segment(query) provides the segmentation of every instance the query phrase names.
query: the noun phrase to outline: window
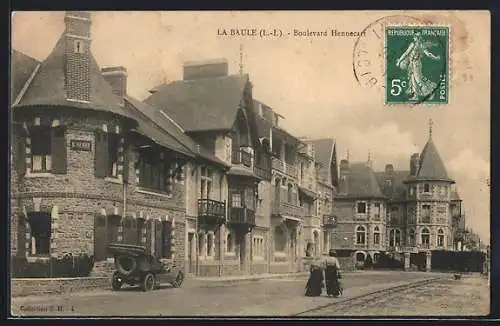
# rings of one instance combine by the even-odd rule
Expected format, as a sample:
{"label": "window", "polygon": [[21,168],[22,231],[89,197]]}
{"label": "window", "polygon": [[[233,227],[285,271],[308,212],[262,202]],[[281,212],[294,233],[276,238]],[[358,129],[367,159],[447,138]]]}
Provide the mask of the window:
{"label": "window", "polygon": [[443,247],[444,245],[444,231],[441,229],[438,230],[437,241],[437,246],[439,247]]}
{"label": "window", "polygon": [[140,153],[139,170],[140,170],[139,181],[140,187],[168,194],[171,194],[172,189],[171,187],[173,182],[172,177],[172,170],[169,163],[163,158],[155,152],[149,151],[144,151]]}
{"label": "window", "polygon": [[205,233],[201,232],[199,232],[198,235],[198,256],[204,256],[206,244],[206,240]]}
{"label": "window", "polygon": [[365,226],[357,226],[356,229],[356,244],[366,244],[366,230]]}
{"label": "window", "polygon": [[411,246],[415,246],[415,231],[414,229],[410,229],[409,234],[409,245]]}
{"label": "window", "polygon": [[392,247],[397,247],[401,245],[401,230],[399,229],[391,229],[389,233],[389,246]]}
{"label": "window", "polygon": [[201,167],[201,178],[200,182],[201,192],[201,198],[206,198],[211,199],[212,197],[212,191],[213,175],[213,171],[205,167]]}
{"label": "window", "polygon": [[286,243],[286,239],[284,231],[280,227],[276,227],[275,230],[274,235],[275,247],[275,251],[280,252],[284,252],[285,250]]}
{"label": "window", "polygon": [[391,212],[398,212],[399,211],[399,207],[397,206],[391,206]]}
{"label": "window", "polygon": [[263,258],[265,257],[264,246],[264,238],[261,236],[254,236],[253,239],[253,246],[252,251],[254,259],[255,258]]}
{"label": "window", "polygon": [[288,184],[288,193],[287,191],[288,197],[288,201],[289,203],[293,203],[293,186],[292,184]]}
{"label": "window", "polygon": [[429,193],[430,191],[430,187],[428,183],[425,183],[424,186],[424,191],[425,193]]}
{"label": "window", "polygon": [[108,169],[108,176],[113,177],[117,177],[118,175],[118,153],[120,142],[120,138],[118,134],[110,134],[108,137],[108,148],[109,152]]}
{"label": "window", "polygon": [[240,192],[232,192],[231,197],[231,207],[243,207],[242,198],[242,197]]}
{"label": "window", "polygon": [[422,222],[425,223],[429,223],[430,221],[430,205],[422,205]]}
{"label": "window", "polygon": [[83,41],[79,40],[75,40],[74,45],[74,52],[79,54],[83,54],[84,52],[84,45]]}
{"label": "window", "polygon": [[428,247],[430,242],[430,236],[429,229],[425,228],[421,230],[421,242],[424,247]]}
{"label": "window", "polygon": [[214,238],[214,234],[211,232],[209,232],[206,236],[207,241],[205,242],[207,243],[206,250],[207,248],[206,254],[207,256],[212,257],[214,254],[214,249],[215,245]]}
{"label": "window", "polygon": [[323,251],[328,251],[329,247],[329,232],[327,231],[323,231]]}
{"label": "window", "polygon": [[52,150],[51,146],[52,144],[52,137],[51,128],[47,126],[38,126],[31,128],[30,133],[31,142],[32,160],[32,172],[50,172],[52,169],[52,158],[51,154]]}
{"label": "window", "polygon": [[380,203],[376,203],[374,204],[375,210],[374,215],[375,219],[380,219],[381,211],[381,205]]}
{"label": "window", "polygon": [[415,193],[415,188],[413,187],[412,186],[409,190],[410,196],[413,196]]}
{"label": "window", "polygon": [[230,231],[227,235],[226,242],[226,252],[229,253],[234,253],[234,246],[235,240],[233,235]]}
{"label": "window", "polygon": [[51,217],[50,213],[40,212],[34,213],[28,213],[28,221],[30,228],[31,240],[30,238],[29,248],[30,250],[29,255],[35,256],[36,255],[40,255],[44,256],[50,254],[50,250],[51,228],[52,224]]}
{"label": "window", "polygon": [[102,129],[95,132],[95,175],[98,177],[111,177],[118,178],[118,155],[119,149],[122,145],[123,140],[119,134],[113,133],[108,133]]}
{"label": "window", "polygon": [[366,214],[366,203],[364,202],[358,202],[357,205],[357,213],[360,214]]}
{"label": "window", "polygon": [[377,225],[374,229],[374,234],[373,241],[374,245],[379,245],[380,243],[380,230],[378,226]]}

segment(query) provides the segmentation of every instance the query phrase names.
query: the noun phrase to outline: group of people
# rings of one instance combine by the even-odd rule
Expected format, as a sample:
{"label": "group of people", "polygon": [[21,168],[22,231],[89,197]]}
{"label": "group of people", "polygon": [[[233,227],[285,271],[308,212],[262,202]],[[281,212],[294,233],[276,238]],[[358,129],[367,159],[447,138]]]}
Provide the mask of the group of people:
{"label": "group of people", "polygon": [[340,264],[337,258],[337,255],[335,249],[330,249],[326,258],[322,260],[313,262],[310,267],[310,276],[307,282],[305,295],[313,297],[316,296],[321,296],[324,287],[326,289],[326,294],[330,297],[337,297],[342,294],[342,288],[340,282],[341,277],[340,268]]}

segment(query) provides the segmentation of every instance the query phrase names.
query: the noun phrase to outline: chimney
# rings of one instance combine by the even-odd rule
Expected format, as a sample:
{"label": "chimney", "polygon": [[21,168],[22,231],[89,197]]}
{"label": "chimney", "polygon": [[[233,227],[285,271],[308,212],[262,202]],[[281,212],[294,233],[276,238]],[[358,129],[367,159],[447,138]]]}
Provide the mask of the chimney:
{"label": "chimney", "polygon": [[111,85],[112,91],[119,99],[120,103],[123,104],[123,99],[127,94],[127,71],[125,67],[121,66],[116,66],[114,67],[110,67],[102,68],[101,73],[107,82]]}
{"label": "chimney", "polygon": [[414,153],[411,157],[410,162],[410,175],[412,176],[416,176],[419,170],[420,160],[419,155],[418,153]]}
{"label": "chimney", "polygon": [[64,34],[65,42],[65,90],[66,98],[70,100],[87,102],[90,101],[91,78],[91,54],[90,50],[91,42],[91,35],[90,31],[91,23],[90,13],[79,11],[67,11],[65,15],[65,30]]}
{"label": "chimney", "polygon": [[344,171],[349,170],[349,164],[348,160],[344,159],[342,161],[341,159],[340,166],[340,171]]}
{"label": "chimney", "polygon": [[394,171],[393,165],[391,164],[386,164],[385,169],[385,173],[388,174],[392,174]]}
{"label": "chimney", "polygon": [[185,62],[183,68],[183,80],[192,80],[204,78],[213,78],[227,76],[228,74],[228,63],[226,59],[214,59],[214,60],[191,62]]}

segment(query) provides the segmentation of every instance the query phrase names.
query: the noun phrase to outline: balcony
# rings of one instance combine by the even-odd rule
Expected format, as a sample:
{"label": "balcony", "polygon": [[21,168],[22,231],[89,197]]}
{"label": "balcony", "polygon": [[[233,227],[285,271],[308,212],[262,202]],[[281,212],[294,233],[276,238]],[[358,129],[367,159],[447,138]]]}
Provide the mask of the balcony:
{"label": "balcony", "polygon": [[255,211],[249,208],[245,207],[230,207],[229,222],[234,228],[238,228],[247,233],[256,225],[255,220]]}
{"label": "balcony", "polygon": [[271,170],[268,168],[264,168],[255,166],[254,169],[255,174],[264,180],[271,180]]}
{"label": "balcony", "polygon": [[248,152],[241,149],[235,149],[237,150],[233,150],[232,155],[232,161],[231,159],[232,164],[238,165],[242,165],[249,168],[252,168],[252,154]]}
{"label": "balcony", "polygon": [[336,216],[332,215],[323,215],[323,226],[329,228],[335,227],[337,224],[337,220]]}
{"label": "balcony", "polygon": [[297,173],[297,169],[295,165],[294,164],[285,162],[277,158],[273,157],[272,162],[272,169],[274,169],[283,173],[286,175],[295,178],[296,180],[298,176]]}
{"label": "balcony", "polygon": [[225,217],[226,206],[225,202],[218,201],[210,199],[198,199],[198,216],[201,223],[207,225],[220,225],[224,223]]}
{"label": "balcony", "polygon": [[275,215],[285,216],[300,217],[302,216],[302,208],[299,206],[290,203],[284,202],[280,202],[278,203],[274,203],[273,207],[272,208],[272,214]]}

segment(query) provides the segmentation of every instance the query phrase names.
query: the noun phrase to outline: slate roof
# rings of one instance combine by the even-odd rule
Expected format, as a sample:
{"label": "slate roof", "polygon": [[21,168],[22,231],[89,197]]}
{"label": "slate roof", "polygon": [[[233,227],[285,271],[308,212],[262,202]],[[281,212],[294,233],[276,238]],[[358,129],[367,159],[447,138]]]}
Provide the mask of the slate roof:
{"label": "slate roof", "polygon": [[49,55],[41,64],[39,68],[21,100],[15,107],[28,106],[67,106],[95,110],[111,112],[126,117],[131,118],[128,112],[121,106],[117,97],[112,93],[111,86],[106,82],[94,57],[90,53],[91,65],[90,63],[91,78],[90,102],[86,103],[67,100],[65,92],[65,36],[62,35]]}
{"label": "slate roof", "polygon": [[375,172],[375,175],[382,193],[390,199],[393,200],[404,200],[406,192],[406,186],[403,181],[407,179],[410,175],[410,171],[402,170],[395,170],[391,173],[387,175],[391,175],[390,179],[392,180],[390,185],[386,184],[385,180],[386,172]]}
{"label": "slate roof", "polygon": [[332,162],[333,151],[335,144],[335,140],[331,138],[326,138],[322,139],[319,139],[307,141],[305,142],[310,143],[314,146],[315,156],[315,161],[321,165],[317,168],[320,180],[324,180],[329,184],[331,184],[330,166]]}
{"label": "slate roof", "polygon": [[17,97],[28,80],[36,68],[40,63],[39,61],[19,51],[12,49],[11,52],[11,98],[10,103],[13,104]]}
{"label": "slate roof", "polygon": [[442,160],[432,139],[429,139],[422,151],[420,155],[420,163],[419,170],[416,177],[417,179],[446,180],[452,181],[451,180],[447,173],[445,166]]}
{"label": "slate roof", "polygon": [[228,167],[228,164],[217,158],[209,151],[195,142],[192,138],[187,135],[173,122],[166,117],[157,109],[145,103],[139,101],[127,95],[124,100],[135,110],[134,116],[138,122],[138,126],[137,131],[156,141],[161,145],[179,152],[191,157],[199,157],[224,166]]}
{"label": "slate roof", "polygon": [[147,98],[144,102],[164,111],[183,128],[186,132],[217,130],[228,130],[232,128],[235,121],[240,104],[243,98],[243,93],[249,81],[248,75],[234,75],[212,78],[203,78],[191,80],[182,80],[163,85],[155,88],[155,92]]}
{"label": "slate roof", "polygon": [[385,197],[380,188],[373,169],[365,163],[351,163],[349,167],[348,173],[342,172],[342,176],[346,176],[345,181],[341,181],[341,185],[336,198],[385,198]]}

